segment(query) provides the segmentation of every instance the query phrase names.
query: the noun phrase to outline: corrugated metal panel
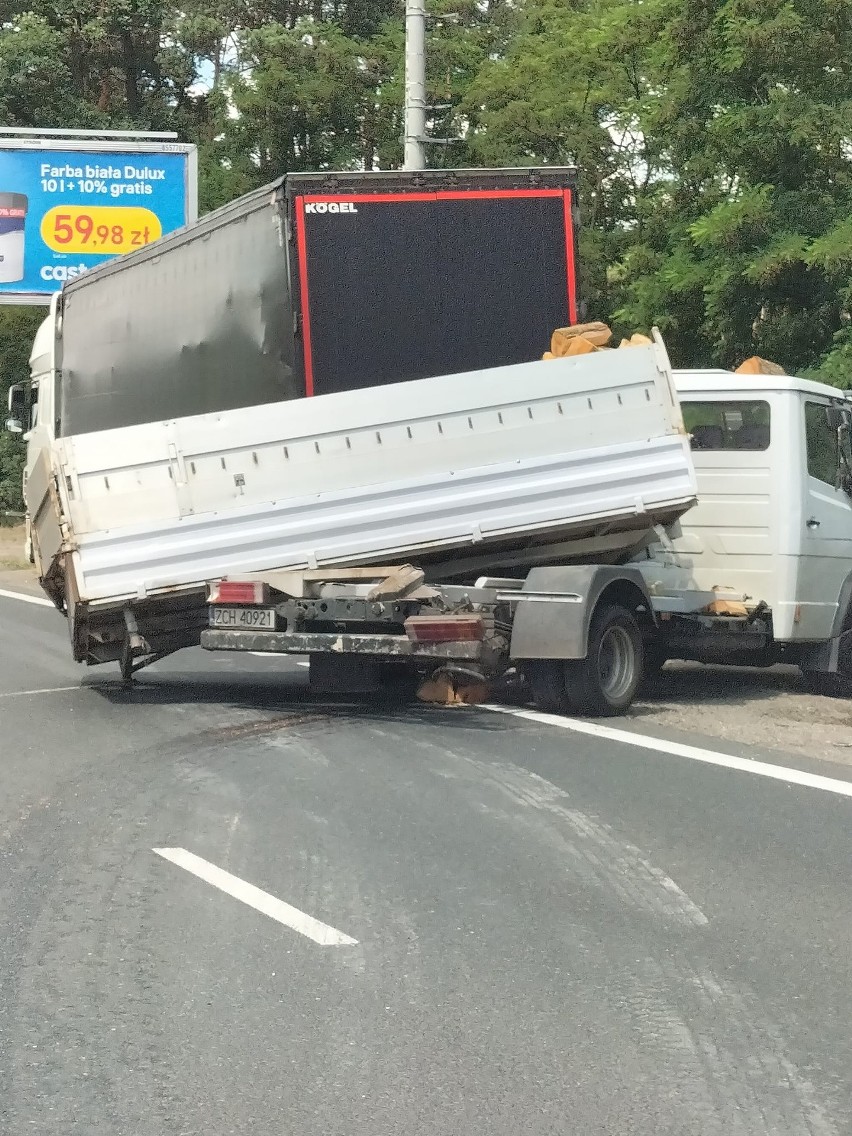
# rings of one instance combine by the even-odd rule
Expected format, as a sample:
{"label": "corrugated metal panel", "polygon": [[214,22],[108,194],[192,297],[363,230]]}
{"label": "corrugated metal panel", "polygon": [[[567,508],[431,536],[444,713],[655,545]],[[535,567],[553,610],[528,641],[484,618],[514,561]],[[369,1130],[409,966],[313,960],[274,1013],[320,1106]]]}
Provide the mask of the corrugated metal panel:
{"label": "corrugated metal panel", "polygon": [[561,221],[562,193],[575,204],[575,170],[541,170],[289,175],[210,214],[195,225],[79,276],[63,289],[59,343],[58,432],[64,436],[299,398],[306,394],[304,320],[309,307],[299,291],[309,272],[300,261],[296,201],[299,194],[402,195],[405,200],[443,193],[554,193],[549,227],[539,223],[537,253],[535,215],[513,227],[499,206],[478,228],[463,223],[436,200],[411,229],[409,212],[395,224],[382,217],[367,233],[343,223],[320,235],[321,224],[306,237],[317,294],[315,349],[332,360],[317,359],[316,390],[326,392],[451,372],[533,357],[543,349],[554,324],[568,322],[568,290],[574,295],[574,212]]}
{"label": "corrugated metal panel", "polygon": [[271,186],[148,248],[79,277],[64,290],[60,354],[61,380],[60,433],[66,435],[116,428],[164,418],[252,406],[300,396],[302,389],[293,372],[293,327],[286,246],[279,207]]}
{"label": "corrugated metal panel", "polygon": [[499,543],[500,538],[534,534],[564,537],[574,531],[609,531],[615,521],[643,516],[651,523],[682,513],[695,497],[684,440],[671,436],[629,446],[608,446],[595,451],[498,465],[314,496],[300,496],[266,505],[204,513],[180,522],[90,536],[80,541],[80,590],[86,600],[136,596],[227,575],[281,568],[302,569],[322,566],[414,559],[440,551]]}

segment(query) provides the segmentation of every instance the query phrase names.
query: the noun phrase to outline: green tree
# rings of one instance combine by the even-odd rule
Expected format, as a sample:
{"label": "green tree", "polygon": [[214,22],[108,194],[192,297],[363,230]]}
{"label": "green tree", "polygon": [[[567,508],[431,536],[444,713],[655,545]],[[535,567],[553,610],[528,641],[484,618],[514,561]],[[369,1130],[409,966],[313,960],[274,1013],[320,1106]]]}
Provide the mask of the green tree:
{"label": "green tree", "polygon": [[[6,422],[8,391],[11,384],[28,378],[27,362],[35,333],[45,314],[45,309],[9,306],[0,308],[0,425]],[[20,437],[11,435],[2,430],[0,434],[0,512],[7,510],[16,511],[22,509],[21,488],[21,478],[24,456],[24,445]]]}
{"label": "green tree", "polygon": [[25,452],[24,443],[16,436],[3,432],[0,436],[0,515],[8,511],[14,513],[22,511],[23,505],[21,489]]}
{"label": "green tree", "polygon": [[847,321],[850,251],[848,218],[852,212],[852,171],[849,151],[852,117],[852,22],[845,0],[663,0],[658,5],[659,29],[650,58],[658,96],[645,105],[641,126],[663,153],[668,168],[654,187],[655,219],[626,252],[619,269],[628,287],[622,318],[641,325],[656,321],[671,329],[675,356],[680,362],[730,365],[753,353],[775,359],[791,371],[815,367],[832,348]]}
{"label": "green tree", "polygon": [[524,5],[500,8],[488,48],[488,57],[469,87],[464,105],[470,120],[469,151],[474,159],[490,165],[577,165],[580,179],[582,292],[592,317],[609,319],[624,299],[625,273],[615,268],[644,232],[661,157],[649,134],[642,129],[646,108],[656,85],[647,47],[654,39],[656,0],[640,6],[621,0],[528,0]]}

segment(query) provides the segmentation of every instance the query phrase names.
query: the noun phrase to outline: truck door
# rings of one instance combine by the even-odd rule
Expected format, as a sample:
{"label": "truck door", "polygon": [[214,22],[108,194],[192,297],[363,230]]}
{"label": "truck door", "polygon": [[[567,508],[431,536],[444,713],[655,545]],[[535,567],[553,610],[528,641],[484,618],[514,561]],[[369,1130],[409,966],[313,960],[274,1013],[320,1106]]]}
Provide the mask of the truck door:
{"label": "truck door", "polygon": [[849,426],[849,413],[842,402],[806,395],[803,405],[806,457],[802,544],[797,593],[799,616],[795,637],[806,640],[822,640],[830,636],[843,586],[852,572],[852,501],[849,494],[848,472],[843,459],[839,425]]}

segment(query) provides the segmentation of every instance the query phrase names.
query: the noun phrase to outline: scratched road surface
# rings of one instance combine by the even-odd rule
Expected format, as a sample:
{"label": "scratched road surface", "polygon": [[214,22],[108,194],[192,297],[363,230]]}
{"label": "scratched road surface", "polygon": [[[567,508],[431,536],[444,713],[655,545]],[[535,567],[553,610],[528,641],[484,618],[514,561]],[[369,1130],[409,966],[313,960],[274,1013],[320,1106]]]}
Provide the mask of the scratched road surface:
{"label": "scratched road surface", "polygon": [[[12,1136],[226,1136],[349,1136],[609,1134],[759,1136],[845,1136],[852,1131],[852,799],[841,791],[709,764],[662,742],[649,748],[485,710],[442,711],[311,701],[300,668],[254,658],[236,661],[187,653],[143,676],[134,693],[123,692],[112,670],[83,672],[70,663],[63,619],[48,609],[0,596],[0,1132]],[[839,771],[796,761],[805,775]],[[729,748],[722,756],[767,757]]]}

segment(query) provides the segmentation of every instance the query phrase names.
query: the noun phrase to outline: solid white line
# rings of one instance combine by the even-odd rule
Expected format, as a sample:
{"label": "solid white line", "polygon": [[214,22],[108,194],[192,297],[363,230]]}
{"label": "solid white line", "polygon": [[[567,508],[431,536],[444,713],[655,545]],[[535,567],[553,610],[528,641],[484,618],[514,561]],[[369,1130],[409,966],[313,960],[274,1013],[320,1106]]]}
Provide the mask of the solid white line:
{"label": "solid white line", "polygon": [[[280,658],[289,654],[285,652],[247,652],[253,657],[269,659],[272,658]],[[310,662],[300,661],[296,660],[296,666],[304,668],[308,668],[310,666]]]}
{"label": "solid white line", "polygon": [[153,852],[196,876],[206,882],[322,946],[356,945],[358,941],[319,921],[271,895],[182,848],[154,848]]}
{"label": "solid white line", "polygon": [[55,608],[55,606],[49,599],[18,592],[0,589],[0,597],[4,598],[17,600],[34,605]]}
{"label": "solid white line", "polygon": [[749,773],[805,787],[830,792],[852,798],[852,782],[813,774],[800,770],[720,753],[692,746],[541,712],[491,705],[486,708],[492,711],[612,741],[730,769]]}
{"label": "solid white line", "polygon": [[83,689],[78,683],[76,686],[70,686],[55,688],[48,688],[20,691],[4,692],[0,694],[0,698],[24,697],[49,694],[76,691]]}

